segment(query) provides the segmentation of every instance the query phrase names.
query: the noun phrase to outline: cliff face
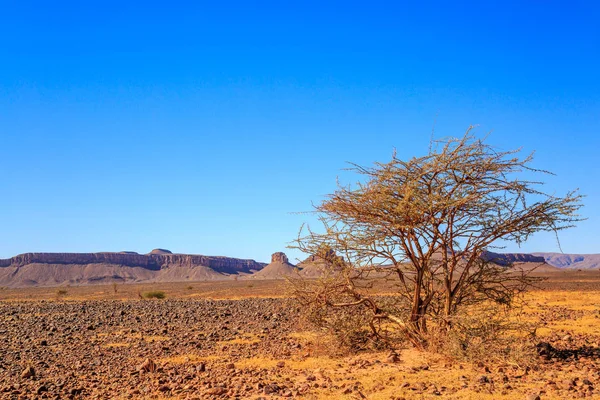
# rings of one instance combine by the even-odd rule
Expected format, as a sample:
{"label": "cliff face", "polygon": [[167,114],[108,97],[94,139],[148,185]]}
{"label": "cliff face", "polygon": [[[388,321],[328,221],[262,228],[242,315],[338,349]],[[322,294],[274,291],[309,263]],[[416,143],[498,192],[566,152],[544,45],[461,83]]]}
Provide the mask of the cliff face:
{"label": "cliff face", "polygon": [[253,260],[241,259],[213,256],[174,254],[152,254],[148,256],[163,268],[171,266],[180,266],[185,267],[204,266],[208,267],[218,272],[232,274],[243,272],[244,273],[249,273],[253,270],[260,270],[267,264],[257,262]]}
{"label": "cliff face", "polygon": [[208,267],[218,272],[232,274],[243,272],[249,273],[253,270],[259,270],[266,265],[253,260],[197,255],[173,254],[151,254],[145,255],[127,252],[120,253],[26,253],[7,259],[0,259],[0,267],[20,267],[30,264],[78,265],[99,264],[109,264],[127,267],[138,267],[156,271],[174,266],[183,267],[194,267],[201,266]]}
{"label": "cliff face", "polygon": [[482,254],[482,259],[493,262],[500,265],[508,265],[514,263],[539,263],[541,264],[546,263],[544,257],[538,256],[532,254],[518,253],[506,253],[504,254],[491,252],[487,251]]}

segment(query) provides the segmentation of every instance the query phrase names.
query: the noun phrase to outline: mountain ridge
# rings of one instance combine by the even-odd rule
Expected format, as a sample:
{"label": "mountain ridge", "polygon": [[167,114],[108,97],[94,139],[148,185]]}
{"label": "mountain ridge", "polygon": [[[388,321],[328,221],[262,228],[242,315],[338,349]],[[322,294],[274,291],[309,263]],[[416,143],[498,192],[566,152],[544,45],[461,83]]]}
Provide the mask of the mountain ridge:
{"label": "mountain ridge", "polygon": [[[284,253],[273,253],[270,264],[244,259],[221,256],[210,256],[190,254],[176,254],[164,249],[155,249],[147,254],[126,251],[116,252],[81,253],[25,253],[6,259],[0,259],[0,286],[9,287],[80,285],[117,282],[121,283],[166,282],[204,280],[225,280],[240,277],[255,277],[261,279],[278,279],[296,272],[308,278],[316,278],[321,275],[318,256],[311,256],[296,266],[290,263]],[[564,270],[584,269],[589,270],[600,269],[600,254],[524,253],[505,253],[485,252],[482,257],[487,260],[505,266],[516,264],[538,264],[557,271]]]}
{"label": "mountain ridge", "polygon": [[40,286],[55,286],[65,284],[76,284],[80,285],[100,283],[123,282],[157,282],[199,280],[222,280],[244,274],[250,274],[263,268],[267,264],[248,259],[240,259],[228,257],[182,254],[175,254],[163,249],[156,249],[148,254],[140,254],[133,252],[61,253],[25,253],[6,259],[0,259],[0,286],[15,287]]}

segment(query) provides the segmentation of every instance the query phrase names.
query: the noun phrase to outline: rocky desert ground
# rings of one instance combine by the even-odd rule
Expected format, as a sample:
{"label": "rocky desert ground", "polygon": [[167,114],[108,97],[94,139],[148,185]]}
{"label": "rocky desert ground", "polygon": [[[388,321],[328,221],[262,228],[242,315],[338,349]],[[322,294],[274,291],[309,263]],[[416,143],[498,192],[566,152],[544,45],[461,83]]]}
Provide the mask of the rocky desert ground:
{"label": "rocky desert ground", "polygon": [[[600,398],[600,271],[562,271],[546,274],[547,280],[530,295],[529,316],[542,324],[537,334],[542,343],[538,364],[531,367],[509,364],[489,365],[456,361],[432,354],[418,352],[408,347],[355,354],[334,355],[325,336],[300,322],[303,310],[287,296],[284,282],[271,280],[176,283],[13,289],[0,289],[0,399],[260,399],[298,398],[315,399],[422,399],[439,398],[464,399],[549,399]],[[139,296],[151,290],[165,292],[165,299],[144,299]]]}

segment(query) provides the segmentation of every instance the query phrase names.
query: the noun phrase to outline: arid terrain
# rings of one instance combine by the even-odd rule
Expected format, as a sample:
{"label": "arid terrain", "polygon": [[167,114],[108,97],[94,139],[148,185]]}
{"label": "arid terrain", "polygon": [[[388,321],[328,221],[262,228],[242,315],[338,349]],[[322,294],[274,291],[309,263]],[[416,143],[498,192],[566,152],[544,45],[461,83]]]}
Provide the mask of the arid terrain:
{"label": "arid terrain", "polygon": [[[548,280],[529,296],[528,316],[543,323],[537,334],[541,342],[547,342],[553,347],[541,356],[537,367],[525,368],[515,364],[489,365],[458,362],[436,355],[418,352],[408,347],[396,349],[397,357],[386,351],[334,356],[325,336],[300,322],[303,309],[287,296],[284,282],[272,280],[204,282],[13,289],[0,289],[0,399],[48,399],[120,398],[164,399],[247,398],[425,399],[430,398],[481,399],[535,399],[600,398],[600,271],[562,271],[545,274]],[[148,291],[163,291],[165,299],[141,299]]]}

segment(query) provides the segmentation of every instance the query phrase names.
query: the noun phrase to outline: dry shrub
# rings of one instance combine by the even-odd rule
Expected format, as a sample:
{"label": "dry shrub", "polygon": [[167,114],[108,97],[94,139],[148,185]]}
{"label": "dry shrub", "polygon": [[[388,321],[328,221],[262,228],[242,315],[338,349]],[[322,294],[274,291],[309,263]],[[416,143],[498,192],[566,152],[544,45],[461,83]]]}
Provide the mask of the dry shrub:
{"label": "dry shrub", "polygon": [[428,350],[445,356],[457,361],[478,362],[500,364],[506,363],[527,366],[536,362],[534,335],[535,329],[532,323],[524,322],[518,319],[518,311],[496,304],[487,304],[469,308],[456,315],[449,322],[452,328],[446,327],[442,324],[431,324],[428,333]]}
{"label": "dry shrub", "polygon": [[162,299],[166,298],[166,295],[164,291],[148,291],[150,292],[145,292],[143,295],[144,298],[149,299]]}
{"label": "dry shrub", "polygon": [[318,307],[308,307],[303,314],[304,319],[303,324],[310,329],[317,329],[322,335],[321,344],[324,349],[326,354],[332,356],[340,356],[364,351],[381,349],[386,347],[388,343],[380,339],[371,328],[369,324],[371,320],[370,316],[361,310],[354,308],[340,308],[332,307],[328,308]]}
{"label": "dry shrub", "polygon": [[68,294],[68,291],[65,289],[58,289],[56,292],[56,296],[58,297],[62,297]]}

